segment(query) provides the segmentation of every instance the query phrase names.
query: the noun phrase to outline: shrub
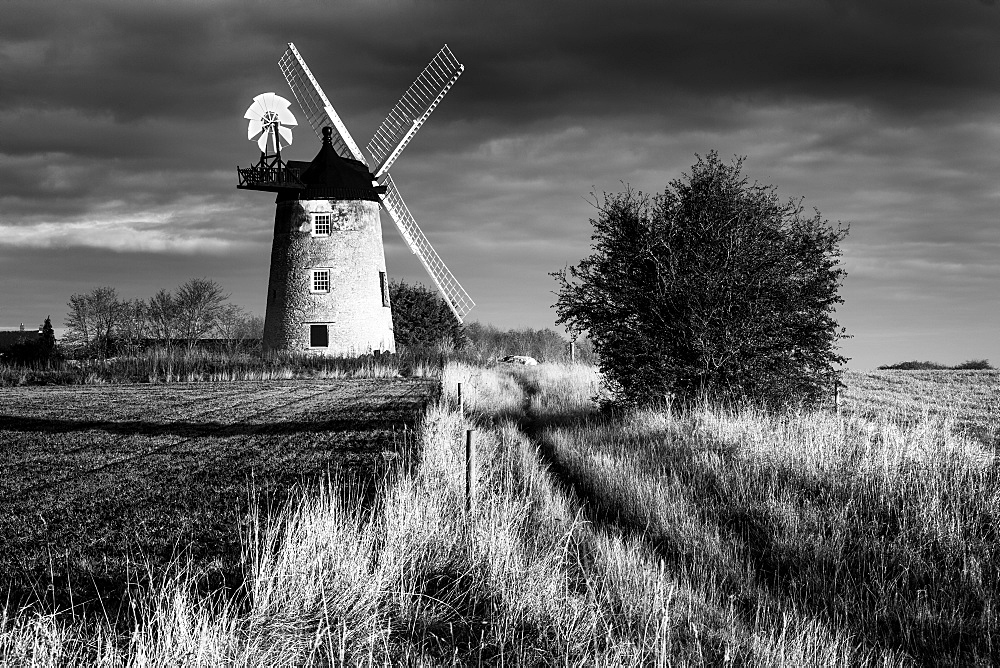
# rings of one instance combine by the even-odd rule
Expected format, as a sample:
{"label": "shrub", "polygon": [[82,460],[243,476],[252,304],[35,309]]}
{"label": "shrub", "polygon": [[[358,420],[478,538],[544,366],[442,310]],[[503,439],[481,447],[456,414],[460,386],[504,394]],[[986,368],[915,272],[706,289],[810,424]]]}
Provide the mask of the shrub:
{"label": "shrub", "polygon": [[979,360],[968,360],[951,368],[955,370],[993,370],[994,368],[987,359],[983,359]]}
{"label": "shrub", "polygon": [[946,370],[950,367],[937,363],[928,361],[917,361],[905,361],[890,365],[883,365],[878,367],[879,370]]}
{"label": "shrub", "polygon": [[912,370],[923,371],[946,370],[992,370],[995,368],[985,359],[979,360],[969,360],[955,366],[950,367],[939,363],[927,361],[906,361],[888,365],[883,365],[878,367],[879,370]]}
{"label": "shrub", "polygon": [[443,298],[436,292],[418,283],[413,285],[393,280],[389,286],[395,342],[399,345],[412,347],[417,346],[433,346],[443,343],[447,346],[461,347],[465,339],[462,325]]}
{"label": "shrub", "polygon": [[832,227],[816,213],[806,217],[799,201],[780,202],[773,186],[751,185],[741,173],[743,159],[724,165],[714,151],[694,165],[690,174],[671,182],[663,194],[650,198],[630,189],[597,202],[598,216],[594,223],[593,253],[578,265],[553,274],[558,281],[557,322],[590,336],[608,387],[622,404],[654,404],[669,400],[686,404],[702,397],[726,401],[752,400],[770,405],[820,401],[835,373],[834,366],[847,360],[837,353],[837,342],[846,335],[834,318],[835,306],[843,301],[838,292],[845,271],[839,267],[839,245],[848,229]]}

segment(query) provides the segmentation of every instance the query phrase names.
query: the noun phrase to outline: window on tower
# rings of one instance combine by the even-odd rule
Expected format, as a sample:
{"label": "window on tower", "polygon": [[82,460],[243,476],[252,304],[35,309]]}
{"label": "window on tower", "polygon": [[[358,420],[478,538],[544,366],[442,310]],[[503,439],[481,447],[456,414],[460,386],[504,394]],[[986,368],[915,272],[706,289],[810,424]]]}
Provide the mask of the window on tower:
{"label": "window on tower", "polygon": [[312,272],[312,281],[311,292],[316,293],[326,293],[330,292],[330,269],[314,269]]}
{"label": "window on tower", "polygon": [[313,214],[312,236],[329,236],[331,231],[331,216],[328,212],[323,214]]}
{"label": "window on tower", "polygon": [[387,279],[386,272],[379,272],[381,294],[383,307],[390,307],[389,294],[389,289]]}

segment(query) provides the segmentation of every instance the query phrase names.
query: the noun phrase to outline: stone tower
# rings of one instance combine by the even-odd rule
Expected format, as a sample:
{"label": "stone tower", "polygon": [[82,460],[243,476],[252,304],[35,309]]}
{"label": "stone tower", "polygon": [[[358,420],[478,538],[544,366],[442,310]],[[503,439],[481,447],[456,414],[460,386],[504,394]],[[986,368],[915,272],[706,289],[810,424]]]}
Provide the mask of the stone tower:
{"label": "stone tower", "polygon": [[332,130],[323,127],[323,144],[311,163],[288,161],[288,170],[297,171],[303,188],[278,188],[263,343],[264,352],[292,352],[348,357],[395,350],[380,220],[380,199],[368,167],[360,161],[340,157],[331,145]]}

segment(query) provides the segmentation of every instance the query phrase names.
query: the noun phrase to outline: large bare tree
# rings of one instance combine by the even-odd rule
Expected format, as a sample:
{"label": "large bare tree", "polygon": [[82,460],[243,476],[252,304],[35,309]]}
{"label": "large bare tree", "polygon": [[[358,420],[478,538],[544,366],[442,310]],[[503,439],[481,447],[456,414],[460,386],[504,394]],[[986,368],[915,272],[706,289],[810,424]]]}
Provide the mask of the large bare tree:
{"label": "large bare tree", "polygon": [[150,336],[150,323],[148,315],[148,304],[139,298],[121,302],[121,316],[118,331],[118,338],[123,351],[131,355],[137,354],[141,349],[145,340]]}
{"label": "large bare tree", "polygon": [[206,337],[214,331],[229,296],[217,282],[206,278],[193,278],[179,287],[174,298],[178,328],[181,338],[185,339],[189,348],[193,348],[199,339]]}
{"label": "large bare tree", "polygon": [[67,305],[69,309],[65,322],[66,332],[64,338],[69,345],[92,355],[106,357],[113,352],[123,314],[123,306],[114,287],[105,286],[96,288],[87,293],[72,295]]}
{"label": "large bare tree", "polygon": [[174,297],[168,290],[160,289],[148,302],[146,312],[149,330],[151,337],[169,348],[174,340],[178,337],[177,310]]}

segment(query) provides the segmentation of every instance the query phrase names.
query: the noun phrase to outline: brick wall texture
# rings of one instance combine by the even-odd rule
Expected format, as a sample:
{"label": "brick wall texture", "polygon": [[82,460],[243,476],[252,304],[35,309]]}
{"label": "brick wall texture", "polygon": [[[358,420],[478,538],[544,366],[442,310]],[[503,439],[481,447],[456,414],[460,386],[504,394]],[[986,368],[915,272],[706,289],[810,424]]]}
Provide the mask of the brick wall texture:
{"label": "brick wall texture", "polygon": [[[381,273],[386,272],[379,214],[380,204],[372,201],[296,200],[277,203],[263,343],[265,352],[299,352],[335,356],[356,356],[376,352],[395,352],[390,308],[384,305]],[[328,269],[330,273],[329,292],[313,293],[312,273],[313,269]],[[310,346],[310,325],[327,325],[329,336],[329,347]],[[313,215],[330,213],[331,229],[328,236],[313,236]]]}

